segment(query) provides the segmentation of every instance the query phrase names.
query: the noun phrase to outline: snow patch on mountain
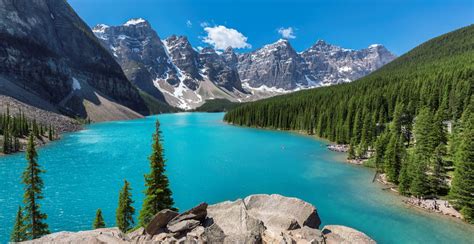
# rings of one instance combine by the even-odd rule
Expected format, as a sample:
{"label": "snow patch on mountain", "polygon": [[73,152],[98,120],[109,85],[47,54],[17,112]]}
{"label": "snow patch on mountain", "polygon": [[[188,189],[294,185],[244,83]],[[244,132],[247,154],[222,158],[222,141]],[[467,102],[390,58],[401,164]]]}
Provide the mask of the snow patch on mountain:
{"label": "snow patch on mountain", "polygon": [[128,20],[125,24],[124,22],[124,26],[138,25],[139,24],[147,22],[142,18],[135,18],[133,19]]}

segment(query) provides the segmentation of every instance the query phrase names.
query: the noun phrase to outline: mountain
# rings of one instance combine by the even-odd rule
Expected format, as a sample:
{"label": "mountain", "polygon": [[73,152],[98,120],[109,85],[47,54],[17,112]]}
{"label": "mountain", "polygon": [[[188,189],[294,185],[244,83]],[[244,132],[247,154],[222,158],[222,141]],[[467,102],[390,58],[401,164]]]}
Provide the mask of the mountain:
{"label": "mountain", "polygon": [[381,45],[373,45],[366,49],[358,50],[345,49],[319,41],[315,45],[301,53],[296,52],[287,40],[280,40],[249,53],[238,54],[230,47],[222,52],[209,47],[202,48],[198,50],[193,47],[185,36],[178,36],[174,35],[162,40],[152,28],[148,21],[139,18],[130,20],[119,26],[109,26],[100,24],[93,28],[93,32],[101,41],[104,47],[110,51],[123,69],[127,77],[141,90],[159,100],[183,109],[194,109],[211,99],[226,99],[232,102],[252,101],[302,89],[348,82],[368,74],[394,59],[394,55]]}
{"label": "mountain", "polygon": [[397,57],[386,49],[383,45],[377,44],[371,45],[367,48],[360,50],[345,49],[334,45],[329,44],[320,40],[308,49],[302,52],[301,56],[304,61],[305,77],[308,82],[322,86],[337,84],[348,82],[355,80],[369,74],[395,59]]}
{"label": "mountain", "polygon": [[[223,56],[219,55],[212,49],[206,48],[199,52],[193,48],[186,37],[173,35],[162,41],[147,21],[143,19],[132,19],[119,26],[109,26],[101,24],[94,27],[93,31],[105,48],[109,50],[120,65],[128,78],[141,90],[161,101],[183,109],[191,109],[203,104],[207,99],[220,98],[236,101],[243,91],[241,86],[236,67],[227,65],[227,61]],[[228,58],[232,61],[232,53]]]}
{"label": "mountain", "polygon": [[241,79],[251,87],[257,88],[263,86],[281,88],[287,90],[291,90],[295,88],[299,85],[307,86],[308,84],[305,79],[303,66],[304,66],[303,60],[299,54],[293,49],[289,42],[289,41],[281,39],[275,43],[267,45],[253,52],[244,54],[239,56],[238,69]]}
{"label": "mountain", "polygon": [[119,65],[108,51],[104,49],[90,29],[74,11],[66,1],[62,0],[43,1],[13,0],[0,0],[0,70],[0,94],[12,97],[25,103],[42,109],[65,114],[74,117],[88,118],[92,120],[103,120],[135,118],[148,113],[147,107],[136,88],[130,83]]}

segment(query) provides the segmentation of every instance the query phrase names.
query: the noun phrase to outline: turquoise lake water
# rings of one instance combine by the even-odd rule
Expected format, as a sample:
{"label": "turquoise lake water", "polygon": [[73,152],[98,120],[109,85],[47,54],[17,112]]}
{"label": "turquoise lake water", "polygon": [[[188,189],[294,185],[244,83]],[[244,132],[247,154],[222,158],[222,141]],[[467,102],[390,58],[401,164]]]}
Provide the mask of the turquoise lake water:
{"label": "turquoise lake water", "polygon": [[[256,193],[276,193],[300,198],[315,205],[324,225],[331,224],[347,225],[365,232],[380,243],[474,243],[474,228],[466,224],[441,216],[407,208],[397,196],[382,190],[381,186],[372,182],[373,170],[348,164],[342,161],[344,155],[328,151],[325,142],[293,133],[237,127],[222,123],[223,114],[182,113],[148,117],[144,119],[93,124],[83,131],[64,135],[62,139],[39,149],[39,161],[46,172],[43,176],[45,186],[42,210],[48,214],[48,223],[52,232],[90,229],[97,208],[101,208],[107,225],[114,225],[119,190],[126,178],[131,184],[137,212],[141,207],[144,185],[143,175],[149,171],[147,158],[151,150],[151,138],[156,118],[161,119],[167,168],[176,205],[179,209],[186,210],[203,201],[214,203],[225,200],[232,200]],[[20,183],[20,177],[25,165],[24,153],[0,158],[0,244],[8,241],[16,210],[21,202],[23,187]]]}

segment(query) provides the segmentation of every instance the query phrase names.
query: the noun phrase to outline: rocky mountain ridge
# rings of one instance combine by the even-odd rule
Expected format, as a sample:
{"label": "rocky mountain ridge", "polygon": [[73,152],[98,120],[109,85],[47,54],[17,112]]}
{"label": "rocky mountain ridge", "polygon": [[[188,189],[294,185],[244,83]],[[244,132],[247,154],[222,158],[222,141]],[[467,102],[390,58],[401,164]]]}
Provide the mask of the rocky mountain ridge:
{"label": "rocky mountain ridge", "polygon": [[239,54],[234,52],[230,47],[222,52],[216,50],[211,47],[206,47],[199,50],[193,47],[185,36],[177,36],[173,35],[165,39],[161,40],[148,21],[141,19],[131,19],[122,25],[116,26],[108,26],[101,24],[92,29],[95,34],[121,65],[128,78],[140,89],[159,99],[182,109],[191,109],[203,104],[207,99],[223,98],[234,102],[251,101],[271,96],[298,90],[347,82],[357,79],[379,68],[394,59],[394,55],[381,45],[372,45],[365,49],[359,50],[346,49],[320,41],[304,51],[299,53],[292,47],[289,41],[282,39],[251,52]]}
{"label": "rocky mountain ridge", "polygon": [[171,210],[166,209],[157,213],[145,228],[141,227],[132,232],[126,234],[115,228],[108,228],[77,232],[58,232],[25,243],[160,243],[324,243],[328,244],[337,243],[357,243],[361,244],[376,243],[373,239],[361,232],[345,226],[335,225],[329,225],[319,229],[321,222],[316,208],[310,204],[299,199],[286,197],[275,194],[271,195],[259,194],[232,201],[227,201],[211,205],[203,203],[181,214]]}
{"label": "rocky mountain ridge", "polygon": [[71,117],[89,118],[96,121],[105,120],[136,118],[148,113],[147,108],[136,87],[130,83],[124,74],[121,67],[114,59],[107,50],[102,47],[90,29],[74,11],[66,1],[62,0],[40,1],[16,0],[0,0],[0,94],[14,98],[22,102],[51,112],[65,114]]}

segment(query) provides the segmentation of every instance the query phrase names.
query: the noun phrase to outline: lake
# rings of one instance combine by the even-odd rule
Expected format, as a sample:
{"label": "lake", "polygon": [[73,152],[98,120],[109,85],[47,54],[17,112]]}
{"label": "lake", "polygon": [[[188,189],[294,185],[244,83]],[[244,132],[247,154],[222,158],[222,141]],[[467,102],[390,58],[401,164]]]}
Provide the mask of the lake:
{"label": "lake", "polygon": [[[453,219],[409,208],[401,202],[399,197],[386,191],[378,183],[372,183],[373,171],[363,167],[343,163],[344,155],[326,150],[327,142],[289,132],[264,130],[231,126],[222,122],[223,113],[179,113],[154,116],[136,120],[99,123],[88,126],[82,131],[63,135],[62,139],[39,149],[39,161],[46,173],[42,175],[45,183],[44,196],[41,209],[48,214],[48,223],[52,232],[90,229],[97,209],[102,209],[107,226],[114,226],[119,190],[126,178],[131,184],[137,215],[142,203],[144,186],[143,175],[149,171],[148,158],[151,151],[151,142],[155,121],[159,118],[163,135],[168,174],[176,205],[180,210],[185,210],[205,201],[211,204],[225,200],[233,200],[257,193],[274,193],[300,198],[316,206],[323,226],[329,224],[346,225],[365,232],[380,243],[471,243],[474,238],[474,227]],[[0,157],[0,244],[8,241],[17,209],[22,200],[23,186],[19,180],[25,165],[24,153]]]}

